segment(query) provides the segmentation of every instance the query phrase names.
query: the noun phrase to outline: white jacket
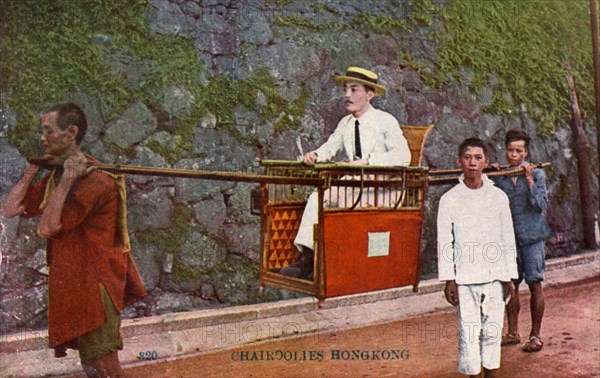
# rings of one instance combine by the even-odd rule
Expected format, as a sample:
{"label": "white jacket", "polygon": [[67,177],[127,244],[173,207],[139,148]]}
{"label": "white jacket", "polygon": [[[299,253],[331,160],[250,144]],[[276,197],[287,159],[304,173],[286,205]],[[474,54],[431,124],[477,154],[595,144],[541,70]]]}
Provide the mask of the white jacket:
{"label": "white jacket", "polygon": [[438,274],[441,281],[455,280],[457,284],[478,284],[492,282],[496,280],[507,282],[518,277],[515,239],[508,198],[502,190],[494,186],[493,182],[484,175],[482,188],[470,189],[463,182],[461,177],[460,182],[441,197],[438,210],[437,224],[438,252]]}
{"label": "white jacket", "polygon": [[[389,113],[371,107],[368,111],[359,118],[360,139],[363,158],[367,158],[368,165],[391,166],[405,166],[410,164],[411,156],[407,142],[396,119]],[[341,119],[335,131],[323,145],[316,150],[318,157],[317,162],[327,162],[332,160],[338,152],[343,149],[346,154],[348,161],[354,160],[354,152],[355,118],[351,113]]]}

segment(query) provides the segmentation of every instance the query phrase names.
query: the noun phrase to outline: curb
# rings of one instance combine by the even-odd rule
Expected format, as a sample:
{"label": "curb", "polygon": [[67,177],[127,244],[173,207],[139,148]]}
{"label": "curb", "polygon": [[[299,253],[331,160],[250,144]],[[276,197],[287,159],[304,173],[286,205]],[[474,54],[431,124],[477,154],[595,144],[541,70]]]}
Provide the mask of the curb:
{"label": "curb", "polygon": [[[449,309],[440,293],[445,285],[436,279],[420,281],[418,293],[414,293],[411,286],[325,299],[320,307],[316,298],[310,297],[259,304],[167,314],[152,317],[123,320],[122,327],[125,349],[120,353],[123,366],[139,362],[140,350],[153,350],[162,359],[170,359],[192,354],[212,352],[250,343],[284,337],[313,334],[331,331],[332,325],[338,330],[397,320],[411,316]],[[55,359],[47,345],[47,330],[0,335],[0,376],[41,376],[49,374],[64,374],[80,371],[79,360],[75,351],[69,351],[67,358]],[[552,287],[597,278],[600,273],[600,249],[562,258],[551,259],[547,261],[545,286]],[[521,290],[527,290],[525,285],[521,285]],[[249,335],[250,330],[256,334]]]}

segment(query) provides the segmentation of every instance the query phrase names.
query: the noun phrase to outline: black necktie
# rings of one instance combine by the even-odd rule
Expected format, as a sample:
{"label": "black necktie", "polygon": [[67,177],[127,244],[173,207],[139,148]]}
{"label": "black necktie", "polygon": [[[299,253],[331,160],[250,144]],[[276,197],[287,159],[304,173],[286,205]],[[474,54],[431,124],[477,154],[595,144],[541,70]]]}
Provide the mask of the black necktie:
{"label": "black necktie", "polygon": [[357,159],[361,159],[362,157],[359,129],[359,122],[357,119],[355,122],[355,156]]}

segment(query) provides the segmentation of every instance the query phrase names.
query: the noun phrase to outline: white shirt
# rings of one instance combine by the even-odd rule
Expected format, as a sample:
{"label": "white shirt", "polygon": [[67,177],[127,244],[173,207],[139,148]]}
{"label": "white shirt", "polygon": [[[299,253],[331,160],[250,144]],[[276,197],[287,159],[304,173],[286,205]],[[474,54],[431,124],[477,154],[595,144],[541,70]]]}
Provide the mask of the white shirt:
{"label": "white shirt", "polygon": [[518,277],[516,258],[516,247],[513,227],[508,198],[502,190],[494,186],[493,182],[484,175],[482,188],[470,189],[464,183],[461,176],[460,182],[441,197],[438,210],[437,226],[438,230],[438,274],[441,281],[455,280],[457,284],[478,284],[492,282],[496,280],[507,282]]}
{"label": "white shirt", "polygon": [[[408,144],[397,121],[391,114],[374,108],[371,106],[362,116],[358,118],[362,156],[367,159],[368,165],[393,166],[406,166],[410,164],[411,156]],[[350,114],[341,119],[335,131],[323,145],[316,150],[318,157],[317,162],[327,162],[334,158],[337,153],[343,149],[346,154],[348,161],[352,161],[355,154],[354,148],[355,122],[357,118]]]}

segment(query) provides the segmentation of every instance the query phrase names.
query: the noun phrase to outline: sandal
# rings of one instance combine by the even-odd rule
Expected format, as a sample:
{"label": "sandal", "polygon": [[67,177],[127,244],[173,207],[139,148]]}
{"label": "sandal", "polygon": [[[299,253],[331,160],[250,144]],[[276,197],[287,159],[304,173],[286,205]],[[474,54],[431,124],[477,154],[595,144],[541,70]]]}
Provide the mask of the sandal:
{"label": "sandal", "polygon": [[518,333],[512,334],[508,333],[510,334],[503,335],[502,338],[501,345],[503,346],[510,345],[519,344],[521,341],[520,337]]}
{"label": "sandal", "polygon": [[531,336],[529,340],[524,344],[523,348],[522,348],[524,352],[530,352],[528,353],[535,352],[540,352],[543,346],[543,341],[537,336]]}

